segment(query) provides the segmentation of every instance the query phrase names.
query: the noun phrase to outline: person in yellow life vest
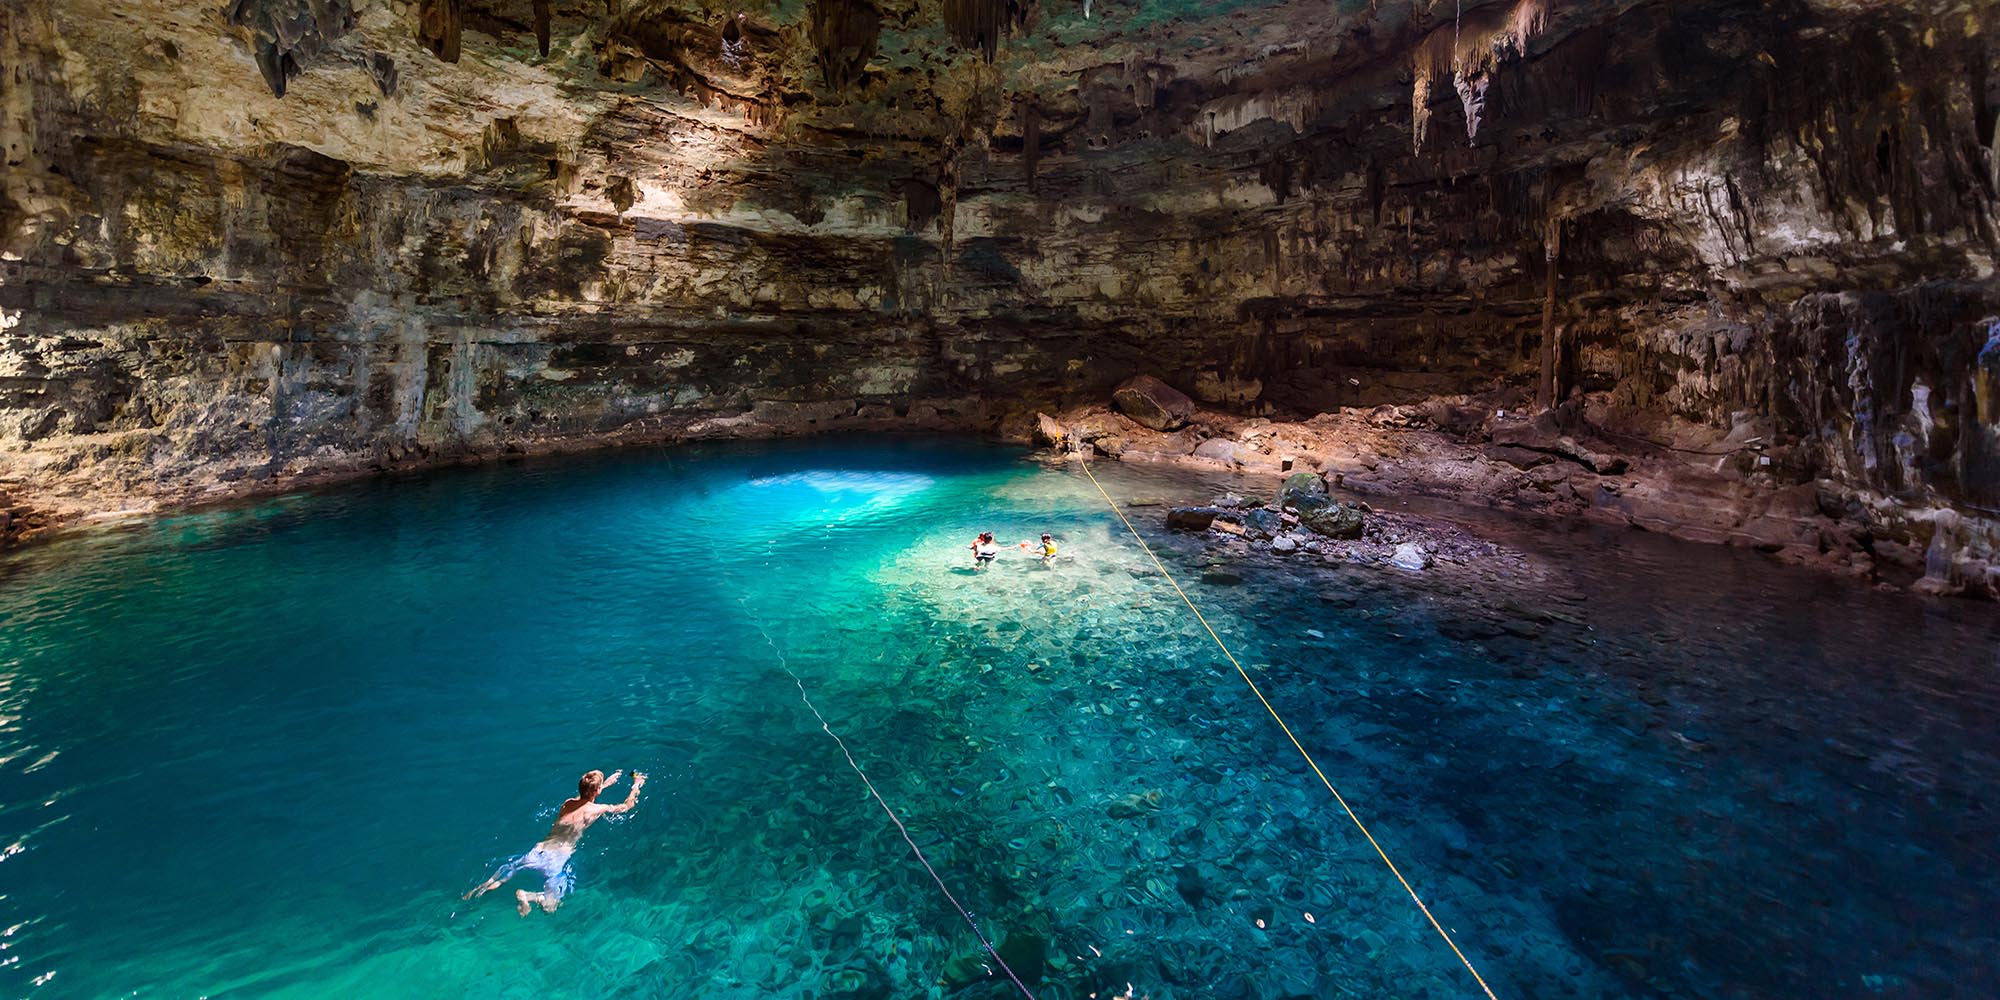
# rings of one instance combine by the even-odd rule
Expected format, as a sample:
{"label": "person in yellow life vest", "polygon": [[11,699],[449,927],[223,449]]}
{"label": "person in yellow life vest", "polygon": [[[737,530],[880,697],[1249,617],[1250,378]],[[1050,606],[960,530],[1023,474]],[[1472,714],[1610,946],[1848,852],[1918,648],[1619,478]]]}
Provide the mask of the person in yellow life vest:
{"label": "person in yellow life vest", "polygon": [[1041,560],[1045,565],[1053,562],[1058,552],[1058,548],[1051,535],[1045,532],[1041,536],[1040,542]]}

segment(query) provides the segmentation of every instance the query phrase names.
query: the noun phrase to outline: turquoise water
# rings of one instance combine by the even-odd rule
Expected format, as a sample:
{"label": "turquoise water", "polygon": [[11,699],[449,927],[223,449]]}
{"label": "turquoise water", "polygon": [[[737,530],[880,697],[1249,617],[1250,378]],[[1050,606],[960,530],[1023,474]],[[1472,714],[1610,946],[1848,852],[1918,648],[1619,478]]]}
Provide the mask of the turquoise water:
{"label": "turquoise water", "polygon": [[[1076,472],[974,442],[826,442],[651,452],[437,473],[181,517],[44,546],[0,565],[0,993],[42,996],[401,996],[1000,997],[1014,994],[799,698],[802,684],[980,926],[1041,997],[1462,997],[1476,988]],[[1509,585],[1367,568],[1243,568],[1244,585],[1194,584],[1191,591],[1503,997],[1989,996],[1998,993],[2000,621],[1993,608],[1878,594],[1746,555],[1626,534],[1487,524],[1535,554],[1544,575]],[[580,772],[592,767],[650,772],[638,809],[592,828],[576,858],[577,889],[558,913],[518,918],[506,891],[466,904],[458,896],[541,836]],[[975,575],[961,548],[981,529],[1012,542],[1055,531],[1065,558],[1049,569],[1015,553]],[[1205,497],[1202,482],[1112,465],[1099,472],[1124,497]],[[1196,540],[1163,536],[1157,507],[1135,519],[1190,582],[1211,557]]]}

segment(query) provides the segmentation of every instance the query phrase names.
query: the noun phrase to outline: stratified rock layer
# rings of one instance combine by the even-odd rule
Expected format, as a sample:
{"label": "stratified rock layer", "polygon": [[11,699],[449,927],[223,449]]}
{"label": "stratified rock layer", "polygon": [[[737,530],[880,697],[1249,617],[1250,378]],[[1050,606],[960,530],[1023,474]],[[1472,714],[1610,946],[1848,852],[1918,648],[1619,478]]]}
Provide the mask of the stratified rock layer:
{"label": "stratified rock layer", "polygon": [[1764,439],[1774,477],[1836,484],[1848,503],[1988,522],[2000,505],[2000,292],[1995,283],[2000,112],[1993,0],[1626,3],[1619,0],[1075,5],[818,0],[769,12],[674,0],[404,0],[364,5],[335,0],[25,0],[0,7],[0,134],[8,153],[0,213],[0,486],[37,509],[71,511],[266,486],[284,478],[613,440],[903,425],[1026,429],[1035,410],[1100,398],[1134,374],[1158,375],[1214,406],[1299,414],[1520,386],[1539,410],[1581,392],[1623,424],[1685,420]]}

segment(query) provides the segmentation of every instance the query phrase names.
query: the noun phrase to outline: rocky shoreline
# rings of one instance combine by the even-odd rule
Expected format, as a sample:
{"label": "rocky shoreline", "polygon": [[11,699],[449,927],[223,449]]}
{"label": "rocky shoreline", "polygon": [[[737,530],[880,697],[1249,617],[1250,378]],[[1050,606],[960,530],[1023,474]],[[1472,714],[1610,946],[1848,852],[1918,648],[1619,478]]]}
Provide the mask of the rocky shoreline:
{"label": "rocky shoreline", "polygon": [[[1106,405],[1086,405],[1039,416],[1033,435],[1045,444],[1127,462],[1150,462],[1279,478],[1296,470],[1319,476],[1331,490],[1360,496],[1422,496],[1499,509],[1637,528],[1691,541],[1750,547],[1791,562],[1872,584],[1932,595],[2000,599],[2000,521],[1976,511],[1906,503],[1821,478],[1807,478],[1804,451],[1753,418],[1725,430],[1619,410],[1607,398],[1578,396],[1553,410],[1530,416],[1519,411],[1528,401],[1516,390],[1437,398],[1414,404],[1342,409],[1293,422],[1204,410],[1157,380],[1134,381]],[[1309,544],[1290,524],[1244,532],[1256,544],[1297,549]],[[1217,520],[1223,532],[1299,513],[1288,507]]]}
{"label": "rocky shoreline", "polygon": [[736,417],[707,416],[632,423],[613,431],[568,435],[524,436],[489,444],[359,451],[324,448],[309,457],[283,462],[190,461],[179,477],[110,479],[99,466],[74,467],[72,463],[19,461],[10,470],[0,463],[0,550],[48,540],[69,530],[195,508],[222,505],[378,476],[537,457],[714,440],[760,440],[834,433],[951,433],[990,432],[992,423],[979,413],[960,414],[934,406],[925,413],[899,416],[855,407],[843,412],[817,411],[794,422],[751,413]]}
{"label": "rocky shoreline", "polygon": [[[1620,410],[1601,397],[1577,397],[1551,411],[1528,417],[1516,389],[1335,411],[1293,421],[1204,409],[1157,379],[1141,378],[1121,386],[1112,401],[996,420],[990,412],[919,417],[855,412],[842,419],[799,424],[763,419],[698,419],[630,426],[608,433],[525,438],[488,448],[314,457],[315,461],[180,481],[104,483],[44,468],[0,477],[0,549],[50,538],[68,529],[328,485],[373,475],[629,446],[844,432],[997,432],[1002,439],[1081,449],[1093,457],[1259,477],[1309,473],[1331,492],[1358,500],[1304,512],[1316,519],[1358,509],[1358,534],[1342,538],[1301,523],[1299,507],[1223,498],[1201,530],[1252,548],[1382,565],[1440,562],[1461,564],[1505,554],[1445,519],[1369,509],[1365,497],[1423,497],[1528,514],[1630,527],[1690,541],[1741,546],[1865,583],[1932,595],[2000,599],[2000,521],[1981,512],[1908,504],[1823,479],[1801,479],[1798,450],[1754,419],[1724,430]],[[1176,512],[1169,519],[1187,527],[1198,514]]]}
{"label": "rocky shoreline", "polygon": [[1208,505],[1173,508],[1165,519],[1169,529],[1205,534],[1210,540],[1285,556],[1422,571],[1440,563],[1457,566],[1506,564],[1506,569],[1518,571],[1526,567],[1526,559],[1518,552],[1477,536],[1449,520],[1411,513],[1378,511],[1364,501],[1351,503],[1330,499],[1319,476],[1301,472],[1288,480],[1281,505],[1246,500],[1237,494],[1227,494]]}

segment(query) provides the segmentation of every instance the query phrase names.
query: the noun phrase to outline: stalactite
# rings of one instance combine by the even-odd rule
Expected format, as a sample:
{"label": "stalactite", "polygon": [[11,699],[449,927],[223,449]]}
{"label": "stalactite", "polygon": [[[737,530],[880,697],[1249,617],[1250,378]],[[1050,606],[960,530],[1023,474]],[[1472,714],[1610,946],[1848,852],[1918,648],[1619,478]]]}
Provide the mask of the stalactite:
{"label": "stalactite", "polygon": [[399,86],[400,76],[396,63],[387,53],[374,52],[367,55],[364,66],[383,97],[395,97]]}
{"label": "stalactite", "polygon": [[1538,408],[1545,411],[1553,407],[1560,401],[1557,373],[1560,366],[1560,350],[1555,323],[1561,249],[1562,224],[1559,219],[1551,218],[1545,222],[1543,240],[1546,269],[1537,401]]}
{"label": "stalactite", "polygon": [[1136,107],[1143,110],[1152,109],[1156,104],[1159,91],[1173,81],[1175,74],[1174,66],[1158,63],[1146,63],[1129,60],[1125,68]]}
{"label": "stalactite", "polygon": [[1275,227],[1264,229],[1260,238],[1262,250],[1269,273],[1272,295],[1281,294],[1283,274],[1280,235]]}
{"label": "stalactite", "polygon": [[958,180],[956,158],[955,148],[938,188],[939,204],[940,245],[943,274],[948,281],[952,272],[956,205],[958,198]]}
{"label": "stalactite", "polygon": [[1032,194],[1037,188],[1037,170],[1040,157],[1041,119],[1040,108],[1032,97],[1021,102],[1020,125],[1022,135],[1024,168],[1028,189]]}
{"label": "stalactite", "polygon": [[808,32],[823,83],[830,91],[841,92],[860,79],[867,62],[876,54],[881,24],[880,12],[867,0],[815,0],[811,9]]}
{"label": "stalactite", "polygon": [[1431,114],[1429,106],[1432,84],[1436,69],[1430,46],[1420,45],[1413,55],[1412,119],[1413,153],[1420,156],[1426,138]]}
{"label": "stalactite", "polygon": [[351,0],[235,0],[224,13],[230,24],[249,29],[254,59],[267,85],[276,97],[284,96],[290,81],[317,55],[354,28],[356,17]]}
{"label": "stalactite", "polygon": [[1379,226],[1381,222],[1386,192],[1386,187],[1384,171],[1379,163],[1371,159],[1368,164],[1365,176],[1365,188],[1367,199],[1370,205],[1372,224]]}
{"label": "stalactite", "polygon": [[2000,196],[2000,113],[1996,113],[1993,128],[1993,136],[1990,143],[1989,156],[1989,178],[1990,190]]}
{"label": "stalactite", "polygon": [[533,22],[540,56],[547,57],[550,51],[551,39],[551,23],[552,17],[550,0],[533,0]]}
{"label": "stalactite", "polygon": [[1482,121],[1490,79],[1485,71],[1476,71],[1470,74],[1455,71],[1453,77],[1454,87],[1461,101],[1469,141],[1476,139]]}
{"label": "stalactite", "polygon": [[1973,394],[1975,419],[2000,431],[2000,317],[1984,320],[1986,339],[1977,357],[1977,363],[1973,370]]}
{"label": "stalactite", "polygon": [[606,187],[606,197],[619,213],[629,210],[638,199],[639,195],[636,186],[631,178],[621,175],[611,177]]}
{"label": "stalactite", "polygon": [[1260,169],[1260,179],[1272,192],[1276,203],[1281,205],[1286,202],[1292,193],[1294,167],[1284,150],[1274,150],[1271,157]]}
{"label": "stalactite", "polygon": [[1512,11],[1503,39],[1516,55],[1525,54],[1531,38],[1546,28],[1549,17],[1549,0],[1520,0]]}
{"label": "stalactite", "polygon": [[419,41],[443,61],[456,64],[459,60],[465,0],[420,0],[418,10],[419,20],[417,36]]}
{"label": "stalactite", "polygon": [[1450,69],[1454,86],[1465,112],[1469,140],[1475,139],[1482,123],[1493,68],[1503,59],[1524,56],[1532,37],[1547,26],[1550,0],[1519,0],[1498,25],[1466,31],[1456,17],[1449,38],[1440,27],[1418,43],[1411,56],[1413,149],[1420,155],[1431,115],[1429,104],[1435,77],[1444,67]]}
{"label": "stalactite", "polygon": [[979,51],[988,64],[994,60],[1001,35],[1024,26],[1030,14],[1032,0],[944,0],[944,17],[947,28],[960,47]]}

